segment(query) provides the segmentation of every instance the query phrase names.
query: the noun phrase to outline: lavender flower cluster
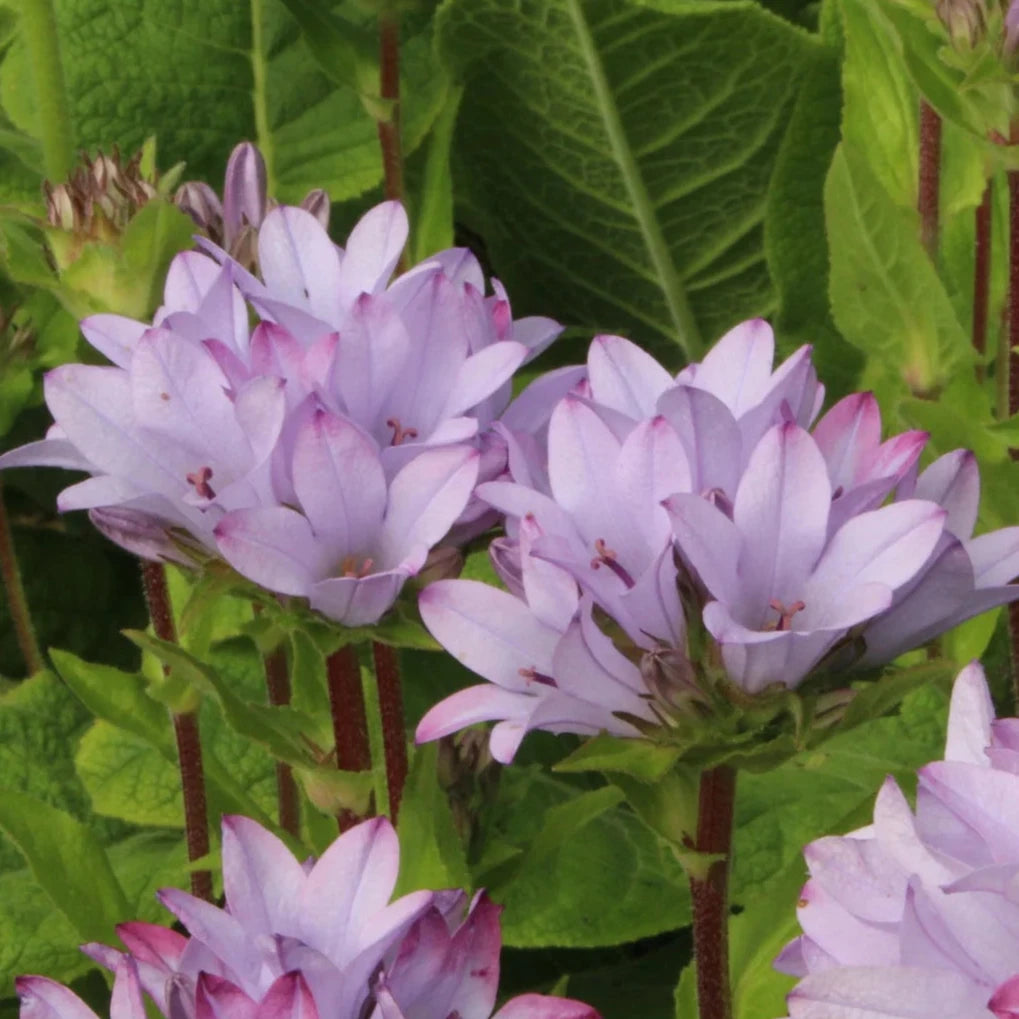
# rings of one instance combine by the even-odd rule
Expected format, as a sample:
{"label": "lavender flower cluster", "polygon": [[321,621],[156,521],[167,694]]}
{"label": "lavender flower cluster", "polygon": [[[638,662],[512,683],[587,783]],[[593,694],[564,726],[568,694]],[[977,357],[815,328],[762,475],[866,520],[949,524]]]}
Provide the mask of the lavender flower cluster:
{"label": "lavender flower cluster", "polygon": [[798,917],[804,933],[784,949],[776,964],[783,971],[803,978],[788,998],[791,1019],[928,1019],[1012,1019],[1019,1014],[1019,718],[996,720],[982,668],[974,662],[959,674],[953,692],[945,757],[919,770],[915,812],[893,779],[888,778],[877,796],[873,824],[843,837],[825,837],[805,849],[810,876],[799,901]]}
{"label": "lavender flower cluster", "polygon": [[[339,837],[317,861],[299,862],[276,836],[244,817],[225,817],[223,824],[222,855],[226,908],[222,909],[177,889],[163,890],[160,901],[188,928],[189,938],[165,927],[135,921],[117,927],[126,952],[95,943],[84,946],[84,952],[115,974],[110,1019],[146,1019],[143,991],[168,1019],[490,1019],[499,983],[500,910],[481,892],[468,904],[463,893],[418,891],[390,902],[399,869],[399,847],[394,829],[385,819],[367,820]],[[45,977],[29,976],[17,980],[22,1019],[96,1019],[95,1015],[70,989]],[[527,993],[506,1003],[491,1019],[599,1019],[589,1006],[565,999]]]}

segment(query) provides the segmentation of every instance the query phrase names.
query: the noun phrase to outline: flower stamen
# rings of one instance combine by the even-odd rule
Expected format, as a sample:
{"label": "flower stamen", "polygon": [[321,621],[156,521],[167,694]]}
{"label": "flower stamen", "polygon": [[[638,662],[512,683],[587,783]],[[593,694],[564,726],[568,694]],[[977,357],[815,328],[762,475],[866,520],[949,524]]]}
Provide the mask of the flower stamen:
{"label": "flower stamen", "polygon": [[790,630],[793,617],[799,612],[806,608],[805,603],[801,600],[791,603],[788,607],[776,599],[769,600],[769,607],[779,614],[779,619],[774,628],[777,631],[782,632]]}
{"label": "flower stamen", "polygon": [[369,557],[362,559],[354,555],[348,555],[341,561],[339,569],[341,576],[345,578],[361,579],[371,573],[374,565],[373,559]]}
{"label": "flower stamen", "polygon": [[538,672],[534,667],[529,668],[522,668],[518,669],[518,674],[524,678],[528,683],[535,682],[554,687],[556,686],[555,680],[551,677],[545,674]]}
{"label": "flower stamen", "polygon": [[187,482],[194,487],[196,493],[201,499],[211,500],[215,498],[215,492],[208,483],[209,479],[213,476],[213,470],[208,466],[202,466],[196,472],[185,475]]}
{"label": "flower stamen", "polygon": [[599,569],[602,565],[606,566],[623,581],[627,588],[635,587],[635,582],[629,573],[618,563],[615,551],[607,547],[606,542],[601,537],[594,541],[594,547],[597,554],[591,561],[591,569]]}
{"label": "flower stamen", "polygon": [[418,431],[414,428],[403,428],[398,418],[393,417],[386,420],[386,425],[394,431],[391,445],[395,446],[399,445],[408,439],[416,439],[418,436]]}

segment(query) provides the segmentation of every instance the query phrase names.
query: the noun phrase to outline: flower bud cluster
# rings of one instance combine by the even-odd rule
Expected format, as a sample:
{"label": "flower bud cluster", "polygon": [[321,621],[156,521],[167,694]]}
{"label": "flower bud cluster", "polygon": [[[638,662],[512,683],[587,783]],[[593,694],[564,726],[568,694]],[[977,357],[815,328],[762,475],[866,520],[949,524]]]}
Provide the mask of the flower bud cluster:
{"label": "flower bud cluster", "polygon": [[804,933],[785,948],[775,966],[802,979],[787,999],[792,1019],[839,1015],[843,1019],[951,1016],[960,1019],[1012,1019],[1019,1011],[1019,718],[996,720],[982,669],[974,662],[959,674],[953,691],[945,758],[919,769],[915,811],[890,777],[878,793],[872,825],[846,836],[821,838],[804,850],[810,874],[799,901],[798,916]]}
{"label": "flower bud cluster", "polygon": [[[174,888],[160,892],[161,901],[189,932],[189,937],[162,926],[137,922],[117,927],[126,952],[98,944],[84,945],[85,953],[115,974],[110,1019],[146,1019],[145,997],[167,1019],[222,1016],[239,1019],[490,1019],[499,986],[500,910],[481,891],[469,903],[460,891],[418,891],[390,902],[399,869],[399,847],[394,829],[384,818],[363,822],[337,839],[317,861],[298,862],[277,838],[246,817],[225,817],[223,824],[222,858],[226,908],[221,909]],[[17,979],[22,1019],[95,1019],[94,1013],[67,988],[45,977],[28,976]],[[529,993],[507,1002],[491,1019],[599,1019],[598,1012],[581,1002]]]}
{"label": "flower bud cluster", "polygon": [[519,437],[505,432],[510,477],[480,484],[476,495],[506,516],[506,536],[492,543],[492,561],[507,590],[459,579],[430,585],[420,596],[421,618],[448,651],[489,682],[457,693],[427,712],[416,735],[431,740],[478,721],[496,720],[491,746],[495,759],[508,762],[529,729],[634,736],[682,718],[708,715],[720,688],[733,701],[797,686],[816,674],[884,663],[981,611],[1019,598],[1019,527],[973,538],[980,484],[973,455],[959,449],[918,470],[927,435],[911,431],[882,441],[880,413],[872,393],[851,394],[818,419],[824,393],[804,346],[773,371],[774,338],[766,322],[756,320],[734,328],[699,362],[672,376],[646,353],[620,336],[595,337],[583,376],[552,411],[547,427]]}

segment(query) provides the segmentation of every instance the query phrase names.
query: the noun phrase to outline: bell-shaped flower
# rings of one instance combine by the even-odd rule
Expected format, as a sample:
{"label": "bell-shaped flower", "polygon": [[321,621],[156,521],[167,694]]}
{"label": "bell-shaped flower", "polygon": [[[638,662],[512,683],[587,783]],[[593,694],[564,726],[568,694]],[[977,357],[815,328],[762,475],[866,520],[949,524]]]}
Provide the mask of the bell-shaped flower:
{"label": "bell-shaped flower", "polygon": [[908,584],[898,591],[890,609],[870,622],[862,634],[866,646],[860,664],[874,665],[889,661],[905,651],[925,643],[962,622],[985,611],[1019,599],[1019,584],[1010,583],[1019,577],[1019,527],[1009,527],[972,537],[978,514],[980,482],[976,459],[970,451],[959,449],[943,455],[922,472],[913,484],[908,475],[898,489],[898,498],[923,498],[941,505],[947,513],[945,531],[928,565]]}
{"label": "bell-shaped flower", "polygon": [[695,495],[679,493],[666,500],[679,550],[710,596],[703,613],[704,624],[719,645],[729,679],[753,694],[774,683],[794,688],[849,630],[890,607],[894,593],[925,566],[943,530],[946,512],[930,501],[910,500],[856,515],[829,537],[828,522],[832,504],[832,487],[826,463],[813,437],[792,421],[770,429],[754,450],[737,489],[731,516],[712,502]]}
{"label": "bell-shaped flower", "polygon": [[[681,647],[684,636],[684,621],[678,593],[668,518],[660,503],[671,492],[689,489],[689,472],[683,448],[674,431],[661,416],[636,424],[622,442],[592,406],[577,396],[566,396],[553,411],[548,431],[548,494],[517,482],[496,481],[478,486],[478,496],[506,515],[508,532],[515,535],[525,517],[534,523],[529,549],[516,546],[519,557],[534,556],[552,563],[579,584],[625,631],[637,645],[650,647],[654,640]],[[555,577],[555,571],[544,570],[543,577]]]}
{"label": "bell-shaped flower", "polygon": [[945,758],[919,771],[915,813],[892,779],[887,779],[878,796],[872,825],[843,837],[822,838],[804,850],[811,876],[799,900],[798,915],[804,933],[784,950],[776,964],[779,969],[804,978],[789,996],[790,1016],[796,1019],[830,1016],[865,1019],[878,1014],[898,1019],[938,1015],[972,1019],[1012,1019],[1019,995],[1019,776],[1012,739],[1018,720],[996,721],[982,670],[975,662],[960,672],[953,691]]}
{"label": "bell-shaped flower", "polygon": [[[363,822],[339,837],[317,861],[298,862],[279,839],[248,818],[224,817],[222,851],[225,909],[173,888],[160,893],[161,900],[187,930],[189,936],[149,923],[128,923],[117,928],[126,953],[100,944],[85,945],[86,954],[116,973],[111,1019],[143,1019],[142,991],[166,1019],[342,1019],[489,1019],[498,990],[500,948],[499,909],[479,892],[464,917],[465,894],[458,892],[417,891],[391,902],[399,868],[399,844],[393,828],[384,817]],[[95,1019],[69,990],[39,976],[19,979],[24,1019]],[[599,1019],[596,1012],[577,1002],[526,994],[507,1004],[497,1015],[514,1019]]]}
{"label": "bell-shaped flower", "polygon": [[510,763],[526,733],[533,729],[591,735],[604,730],[622,736],[639,736],[638,730],[619,714],[653,720],[639,668],[623,655],[594,621],[589,596],[578,603],[574,583],[566,574],[529,555],[524,560],[529,602],[478,581],[446,580],[429,585],[418,598],[423,621],[433,635],[456,659],[489,682],[456,692],[429,710],[418,725],[416,739],[425,743],[482,721],[497,721],[489,740],[494,760]]}
{"label": "bell-shaped flower", "polygon": [[372,625],[392,606],[405,580],[423,567],[431,548],[443,537],[466,504],[476,481],[478,453],[461,445],[425,451],[409,462],[388,483],[375,443],[351,422],[320,409],[312,413],[298,429],[292,449],[291,479],[301,510],[283,505],[263,505],[227,513],[216,526],[215,535],[220,554],[240,573],[271,591],[307,598],[314,609],[348,626]]}
{"label": "bell-shaped flower", "polygon": [[[68,988],[49,978],[38,976],[21,976],[16,979],[15,988],[21,1002],[19,1014],[20,1019],[99,1019],[94,1011]],[[110,1004],[109,1019],[146,1019],[146,1015],[137,965],[132,958],[125,956],[115,961],[115,979]]]}

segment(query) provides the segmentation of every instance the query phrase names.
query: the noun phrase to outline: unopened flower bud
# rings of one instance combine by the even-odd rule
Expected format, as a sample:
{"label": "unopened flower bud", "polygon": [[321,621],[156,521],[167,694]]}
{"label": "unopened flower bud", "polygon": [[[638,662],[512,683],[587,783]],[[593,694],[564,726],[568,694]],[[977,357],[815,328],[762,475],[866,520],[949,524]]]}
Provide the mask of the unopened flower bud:
{"label": "unopened flower bud", "polygon": [[223,221],[223,211],[221,202],[213,189],[203,181],[188,181],[180,186],[174,196],[174,204],[183,211],[188,214],[198,227],[215,241],[222,239]]}
{"label": "unopened flower bud", "polygon": [[322,189],[314,189],[305,196],[300,205],[301,208],[310,213],[319,221],[323,228],[328,229],[329,223],[331,203],[328,193]]}
{"label": "unopened flower bud", "polygon": [[986,30],[987,16],[985,0],[936,0],[936,11],[939,18],[946,27],[953,42],[957,46],[971,48],[979,42]]}
{"label": "unopened flower bud", "polygon": [[73,231],[76,223],[76,214],[73,200],[68,185],[62,184],[55,187],[46,181],[44,188],[47,204],[47,220],[51,225],[67,231]]}
{"label": "unopened flower bud", "polygon": [[229,158],[225,176],[223,202],[224,244],[230,250],[245,225],[256,228],[260,225],[267,211],[267,174],[264,159],[256,146],[249,142],[244,142],[235,147]]}
{"label": "unopened flower bud", "polygon": [[424,565],[417,575],[416,580],[417,585],[423,587],[438,580],[453,579],[459,577],[462,571],[464,562],[462,553],[454,546],[437,546],[430,551]]}
{"label": "unopened flower bud", "polygon": [[703,703],[705,699],[703,692],[698,685],[696,673],[692,664],[684,652],[678,649],[669,647],[660,647],[643,654],[640,663],[641,675],[655,702],[669,713],[687,714],[694,703]]}
{"label": "unopened flower bud", "polygon": [[90,521],[103,535],[124,549],[144,559],[159,562],[172,562],[191,567],[192,562],[171,540],[165,523],[150,515],[120,506],[92,508],[89,513]]}

